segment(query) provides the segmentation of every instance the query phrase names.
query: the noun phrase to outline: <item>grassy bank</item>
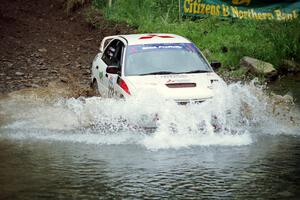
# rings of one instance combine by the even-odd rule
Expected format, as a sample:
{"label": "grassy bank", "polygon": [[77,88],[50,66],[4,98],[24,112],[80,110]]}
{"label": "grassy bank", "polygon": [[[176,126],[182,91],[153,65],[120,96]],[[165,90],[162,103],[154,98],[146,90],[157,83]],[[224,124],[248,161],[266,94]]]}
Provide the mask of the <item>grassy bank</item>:
{"label": "grassy bank", "polygon": [[114,0],[111,8],[105,5],[107,1],[101,0],[94,0],[93,5],[102,11],[108,19],[118,22],[126,22],[131,25],[136,26],[139,32],[154,32],[175,33],[186,37],[195,43],[202,51],[208,48],[207,54],[209,60],[217,60],[221,61],[223,66],[220,72],[229,73],[233,76],[242,76],[244,72],[239,66],[239,60],[244,56],[251,56],[271,63],[278,67],[284,59],[300,61],[300,24],[299,20],[291,22],[263,21],[255,21],[231,19],[224,20],[211,17],[199,19],[191,18],[178,18],[178,0],[132,0],[128,1],[120,0]]}

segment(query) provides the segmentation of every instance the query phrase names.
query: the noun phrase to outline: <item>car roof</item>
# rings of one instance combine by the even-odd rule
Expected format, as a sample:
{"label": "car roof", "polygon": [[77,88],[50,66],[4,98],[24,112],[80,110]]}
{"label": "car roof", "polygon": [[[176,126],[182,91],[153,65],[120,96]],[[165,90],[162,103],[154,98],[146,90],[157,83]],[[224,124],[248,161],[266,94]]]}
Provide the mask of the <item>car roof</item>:
{"label": "car roof", "polygon": [[191,43],[189,40],[181,36],[174,34],[155,33],[151,33],[147,34],[139,34],[121,35],[117,36],[123,38],[127,41],[128,45],[150,44],[161,43]]}

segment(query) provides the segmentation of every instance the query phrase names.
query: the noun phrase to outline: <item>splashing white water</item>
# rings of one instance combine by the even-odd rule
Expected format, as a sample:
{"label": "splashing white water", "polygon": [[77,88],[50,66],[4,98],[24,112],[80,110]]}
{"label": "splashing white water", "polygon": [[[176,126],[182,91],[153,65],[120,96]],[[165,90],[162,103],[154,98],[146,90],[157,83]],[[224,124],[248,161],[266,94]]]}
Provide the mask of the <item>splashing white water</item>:
{"label": "splashing white water", "polygon": [[[252,136],[258,133],[263,134],[275,134],[282,133],[297,134],[299,130],[299,110],[286,102],[281,105],[276,98],[266,95],[262,88],[256,87],[253,83],[246,85],[237,83],[215,88],[214,98],[200,104],[190,104],[183,107],[172,102],[167,102],[155,95],[145,94],[128,100],[102,99],[98,97],[73,99],[60,99],[54,103],[35,101],[29,98],[18,101],[11,99],[1,101],[1,111],[0,115],[8,117],[0,127],[6,134],[0,135],[17,139],[31,138],[61,141],[82,142],[90,144],[140,144],[150,149],[171,148],[178,148],[199,145],[249,145],[252,141]],[[151,134],[148,133],[151,127]]]}

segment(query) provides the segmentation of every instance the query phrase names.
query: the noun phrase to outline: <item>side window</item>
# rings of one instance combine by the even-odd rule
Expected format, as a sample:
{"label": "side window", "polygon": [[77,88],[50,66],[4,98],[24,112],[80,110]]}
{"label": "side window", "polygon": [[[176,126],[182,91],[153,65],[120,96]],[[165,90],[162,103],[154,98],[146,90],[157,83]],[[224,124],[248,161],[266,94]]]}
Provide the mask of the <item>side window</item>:
{"label": "side window", "polygon": [[106,48],[103,54],[102,59],[108,66],[112,66],[112,65],[121,67],[121,59],[124,46],[123,42],[119,40],[115,39],[117,40],[113,40]]}
{"label": "side window", "polygon": [[102,60],[109,66],[110,65],[112,65],[112,59],[115,53],[115,51],[118,40],[114,40],[106,47],[102,56]]}
{"label": "side window", "polygon": [[108,45],[111,40],[112,42],[112,39],[107,39],[104,43],[104,48]]}
{"label": "side window", "polygon": [[113,59],[113,65],[121,67],[122,55],[124,47],[124,44],[120,41],[119,41],[116,47],[116,50],[115,55]]}

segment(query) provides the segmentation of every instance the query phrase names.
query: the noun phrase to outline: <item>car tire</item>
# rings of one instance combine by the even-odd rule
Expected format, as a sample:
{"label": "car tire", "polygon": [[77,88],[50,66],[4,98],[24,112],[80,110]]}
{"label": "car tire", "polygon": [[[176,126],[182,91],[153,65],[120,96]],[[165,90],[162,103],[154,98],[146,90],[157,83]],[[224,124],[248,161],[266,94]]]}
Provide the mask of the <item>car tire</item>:
{"label": "car tire", "polygon": [[99,92],[98,87],[97,81],[95,78],[92,83],[91,81],[90,87],[91,89],[91,96],[101,96]]}

